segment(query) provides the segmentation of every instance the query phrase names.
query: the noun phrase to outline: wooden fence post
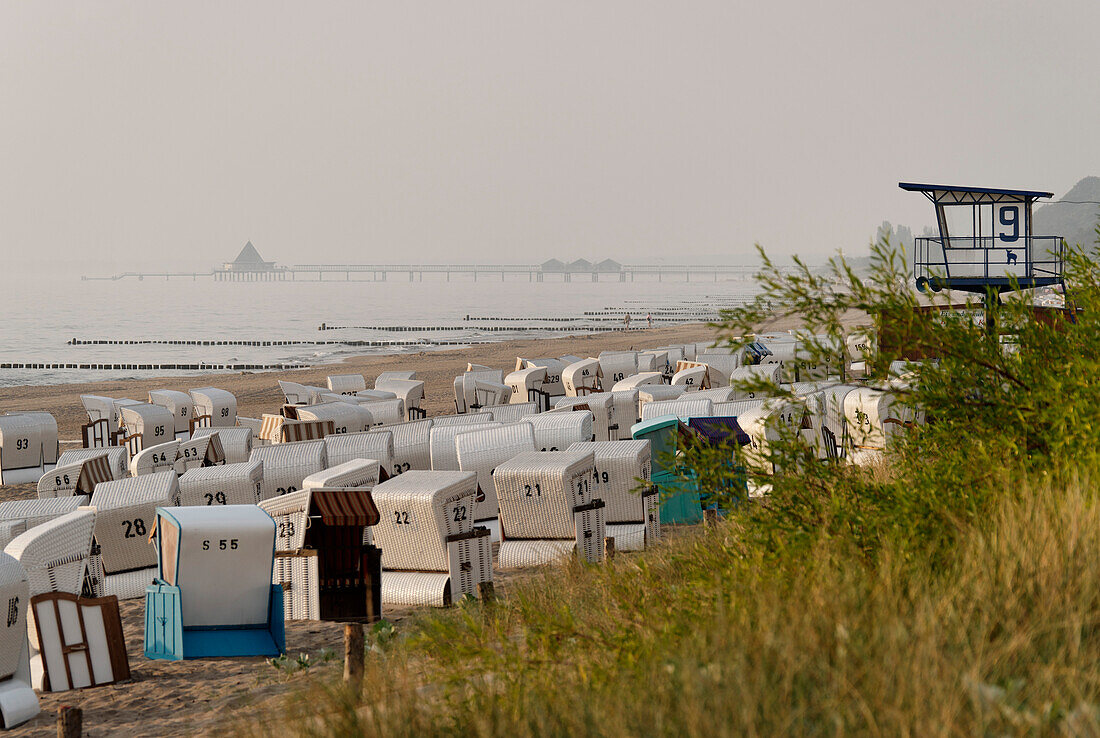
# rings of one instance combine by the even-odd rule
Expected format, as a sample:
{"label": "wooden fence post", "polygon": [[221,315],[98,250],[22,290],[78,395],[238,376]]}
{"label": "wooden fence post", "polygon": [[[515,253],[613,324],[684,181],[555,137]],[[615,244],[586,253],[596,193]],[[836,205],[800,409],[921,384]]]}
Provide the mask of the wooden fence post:
{"label": "wooden fence post", "polygon": [[58,738],[81,738],[82,734],[82,709],[78,707],[74,707],[66,705],[62,705],[58,707],[57,727],[57,734]]}
{"label": "wooden fence post", "polygon": [[344,682],[358,693],[362,687],[365,657],[365,639],[363,627],[360,623],[346,623],[344,630],[345,662],[344,667]]}
{"label": "wooden fence post", "polygon": [[716,526],[718,522],[718,514],[716,508],[709,508],[704,510],[704,523],[706,528],[712,528]]}
{"label": "wooden fence post", "polygon": [[605,548],[604,553],[606,562],[614,559],[616,551],[616,545],[614,536],[605,537]]}

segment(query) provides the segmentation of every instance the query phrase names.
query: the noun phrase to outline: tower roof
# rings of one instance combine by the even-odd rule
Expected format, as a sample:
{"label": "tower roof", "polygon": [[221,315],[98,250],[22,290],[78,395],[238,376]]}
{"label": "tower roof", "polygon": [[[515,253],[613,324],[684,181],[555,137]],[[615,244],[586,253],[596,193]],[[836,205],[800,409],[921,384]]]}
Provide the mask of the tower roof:
{"label": "tower roof", "polygon": [[258,252],[250,241],[248,241],[234,261],[235,264],[264,264],[264,261]]}

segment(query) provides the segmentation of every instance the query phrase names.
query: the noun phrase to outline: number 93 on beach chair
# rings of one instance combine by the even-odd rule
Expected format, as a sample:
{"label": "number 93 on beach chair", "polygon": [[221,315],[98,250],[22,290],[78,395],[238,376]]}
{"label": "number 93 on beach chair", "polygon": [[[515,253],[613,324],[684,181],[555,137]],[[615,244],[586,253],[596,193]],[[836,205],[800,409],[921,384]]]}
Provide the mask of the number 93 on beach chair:
{"label": "number 93 on beach chair", "polygon": [[271,516],[254,504],[212,507],[179,507],[157,508],[153,534],[157,549],[158,578],[146,590],[145,632],[144,651],[147,658],[175,660],[208,657],[241,656],[277,656],[285,651],[282,587],[272,584],[276,526]]}

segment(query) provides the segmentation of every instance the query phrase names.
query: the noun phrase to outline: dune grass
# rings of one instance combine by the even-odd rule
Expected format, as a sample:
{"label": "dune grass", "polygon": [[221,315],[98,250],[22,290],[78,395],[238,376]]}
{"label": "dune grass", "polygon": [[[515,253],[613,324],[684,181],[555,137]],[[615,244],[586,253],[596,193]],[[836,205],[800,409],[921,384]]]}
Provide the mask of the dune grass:
{"label": "dune grass", "polygon": [[942,571],[896,563],[887,552],[873,566],[839,540],[822,539],[803,561],[764,558],[743,544],[737,516],[708,531],[687,530],[650,552],[620,557],[606,567],[571,565],[546,569],[516,583],[492,608],[472,601],[449,611],[426,612],[371,649],[363,695],[351,695],[337,683],[303,692],[264,731],[324,736],[368,735],[605,735],[609,736],[840,735],[1100,734],[1100,514],[1087,481],[1056,488],[1042,484],[1005,497],[986,525],[967,531],[952,564]]}
{"label": "dune grass", "polygon": [[[731,465],[729,450],[684,459],[705,492],[730,513],[717,527],[680,530],[651,551],[619,557],[606,566],[559,565],[516,579],[493,606],[470,601],[449,610],[428,612],[373,636],[363,694],[351,694],[337,683],[304,687],[283,712],[241,731],[322,736],[429,735],[522,736],[991,735],[1100,735],[1100,516],[1093,483],[1100,465],[1100,386],[1095,377],[1100,338],[1100,265],[1079,250],[1069,255],[1066,272],[1079,313],[1050,323],[1032,319],[1030,298],[1023,294],[997,307],[997,323],[1012,328],[1009,345],[963,311],[940,320],[923,320],[901,258],[884,244],[877,248],[874,279],[863,281],[840,261],[827,279],[806,269],[792,276],[774,269],[761,275],[762,300],[727,315],[722,335],[745,336],[778,304],[826,334],[803,346],[822,359],[845,342],[845,315],[856,309],[874,318],[874,334],[906,337],[865,356],[872,380],[891,384],[900,398],[927,413],[928,423],[905,430],[873,470],[823,461],[792,430],[789,441],[769,444],[774,468],[753,481],[771,486],[766,502],[746,503],[739,477],[750,461]],[[902,367],[915,375],[893,383],[901,343],[935,351],[940,360]]]}

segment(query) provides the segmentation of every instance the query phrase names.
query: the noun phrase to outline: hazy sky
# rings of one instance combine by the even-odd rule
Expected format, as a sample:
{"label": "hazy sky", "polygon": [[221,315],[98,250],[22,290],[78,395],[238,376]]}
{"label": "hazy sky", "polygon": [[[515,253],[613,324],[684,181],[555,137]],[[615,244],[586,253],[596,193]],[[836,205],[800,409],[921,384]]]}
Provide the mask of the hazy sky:
{"label": "hazy sky", "polygon": [[755,241],[779,255],[797,252],[815,260],[836,248],[859,252],[884,218],[919,229],[933,220],[925,199],[897,189],[898,180],[1046,189],[1062,194],[1083,176],[1100,173],[1100,2],[597,2],[150,2],[0,2],[0,8],[0,244],[6,266],[100,263],[103,272],[167,262],[205,267],[233,256],[249,238],[266,258],[281,262],[538,261],[554,256],[649,261],[724,255],[749,258]]}

